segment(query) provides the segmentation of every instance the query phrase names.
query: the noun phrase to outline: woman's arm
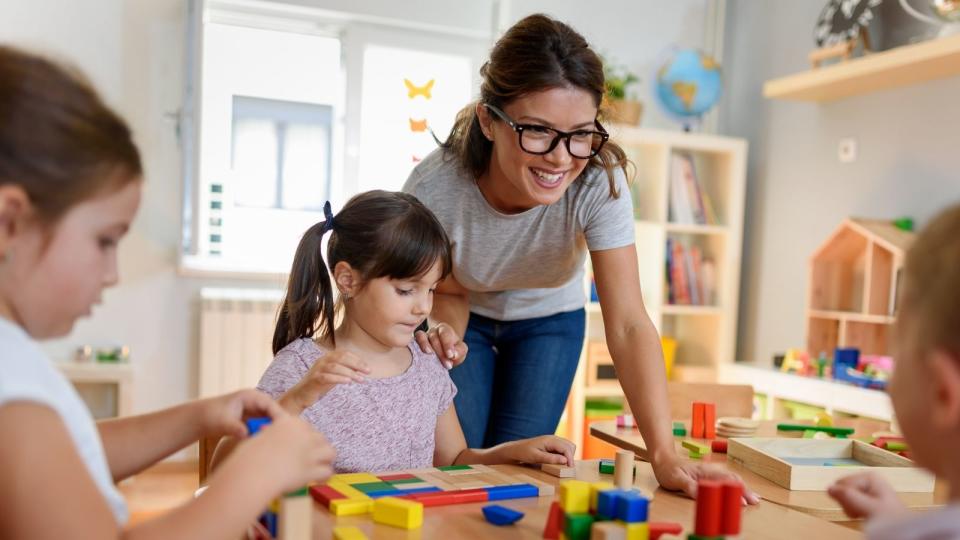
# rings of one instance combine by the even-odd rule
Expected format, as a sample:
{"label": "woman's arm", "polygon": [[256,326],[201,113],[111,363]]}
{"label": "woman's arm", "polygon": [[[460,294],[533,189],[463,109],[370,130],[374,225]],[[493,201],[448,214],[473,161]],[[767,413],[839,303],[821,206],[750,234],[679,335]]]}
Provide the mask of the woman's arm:
{"label": "woman's arm", "polygon": [[468,449],[454,406],[452,405],[438,418],[435,439],[434,466],[445,466],[455,464],[502,464],[525,463],[548,463],[572,466],[575,447],[570,441],[554,436],[544,436],[504,443],[487,449]]}
{"label": "woman's arm", "polygon": [[469,319],[469,308],[468,291],[451,275],[440,283],[435,292],[432,310],[429,319],[429,330],[425,332],[417,331],[415,337],[422,350],[427,353],[435,353],[441,361],[445,363],[449,369],[463,362],[467,353],[467,345],[461,340],[465,334]]}
{"label": "woman's arm", "polygon": [[[694,498],[698,479],[708,477],[730,477],[740,480],[735,474],[715,470],[680,460],[674,447],[663,357],[659,336],[646,311],[641,290],[635,244],[626,247],[591,252],[591,258],[603,319],[606,339],[620,383],[648,449],[647,459],[651,462],[658,481],[666,489],[681,490]],[[759,502],[759,497],[747,488],[743,499],[752,504]]]}

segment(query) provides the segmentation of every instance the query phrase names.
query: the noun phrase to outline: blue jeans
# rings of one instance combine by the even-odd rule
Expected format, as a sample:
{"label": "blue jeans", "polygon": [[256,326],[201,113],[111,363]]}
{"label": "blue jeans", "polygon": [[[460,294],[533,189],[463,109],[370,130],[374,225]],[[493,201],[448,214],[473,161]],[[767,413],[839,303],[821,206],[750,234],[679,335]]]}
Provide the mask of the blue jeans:
{"label": "blue jeans", "polygon": [[585,311],[581,309],[540,318],[503,322],[471,313],[464,340],[469,348],[467,360],[449,373],[459,390],[455,398],[456,409],[469,448],[485,448],[504,442],[554,433],[566,403],[580,357],[585,331]]}

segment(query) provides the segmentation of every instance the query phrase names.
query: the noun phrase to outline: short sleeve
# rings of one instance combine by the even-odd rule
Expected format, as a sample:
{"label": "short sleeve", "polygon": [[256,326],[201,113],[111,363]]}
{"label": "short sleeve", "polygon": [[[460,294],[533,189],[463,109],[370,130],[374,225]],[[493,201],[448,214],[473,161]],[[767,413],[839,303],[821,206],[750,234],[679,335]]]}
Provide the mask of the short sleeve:
{"label": "short sleeve", "polygon": [[610,193],[607,172],[601,169],[585,181],[581,212],[579,213],[588,250],[593,251],[617,248],[633,244],[635,239],[632,195],[623,170],[619,167],[614,170],[614,180],[620,197],[614,198]]}
{"label": "short sleeve", "polygon": [[279,351],[258,382],[257,389],[270,395],[273,399],[277,399],[300,381],[309,369],[306,363],[296,352],[289,347]]}

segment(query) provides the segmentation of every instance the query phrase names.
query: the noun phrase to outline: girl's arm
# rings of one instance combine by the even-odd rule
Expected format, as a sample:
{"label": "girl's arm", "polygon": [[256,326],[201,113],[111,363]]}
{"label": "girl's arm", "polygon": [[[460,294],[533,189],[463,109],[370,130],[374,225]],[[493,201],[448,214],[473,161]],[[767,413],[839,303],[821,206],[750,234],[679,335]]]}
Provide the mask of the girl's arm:
{"label": "girl's arm", "polygon": [[246,435],[246,429],[241,419],[245,412],[253,416],[273,416],[279,408],[268,396],[253,390],[245,390],[223,396],[191,402],[149,414],[108,420],[99,422],[98,427],[106,456],[114,481],[119,481],[140,471],[178,450],[206,436],[229,435],[242,437]]}
{"label": "girl's arm", "polygon": [[[651,462],[658,482],[667,489],[681,490],[693,497],[696,492],[697,479],[712,473],[698,464],[684,463],[678,458],[673,439],[663,356],[659,336],[645,309],[640,284],[635,244],[619,248],[590,252],[605,330],[605,335],[619,380],[648,449],[647,459]],[[760,501],[755,494],[746,489],[746,501],[753,503]]]}
{"label": "girl's arm", "polygon": [[526,463],[548,463],[572,466],[575,447],[570,441],[554,436],[544,436],[504,443],[488,449],[468,449],[454,406],[452,405],[438,418],[435,439],[434,466],[443,466],[455,464],[503,464]]}
{"label": "girl's arm", "polygon": [[[237,453],[236,459],[224,465],[222,473],[212,477],[209,489],[201,496],[157,519],[121,530],[117,524],[111,511],[80,458],[61,418],[50,407],[30,402],[5,404],[0,410],[0,432],[12,434],[0,447],[0,503],[4,510],[0,514],[0,538],[62,539],[66,533],[92,538],[132,538],[234,539],[239,537],[273,497],[287,489],[329,476],[332,453],[327,444],[325,452],[310,451],[324,444],[310,437],[309,428],[293,417],[280,418]],[[280,462],[274,447],[280,444],[296,449],[291,463],[285,465]]]}

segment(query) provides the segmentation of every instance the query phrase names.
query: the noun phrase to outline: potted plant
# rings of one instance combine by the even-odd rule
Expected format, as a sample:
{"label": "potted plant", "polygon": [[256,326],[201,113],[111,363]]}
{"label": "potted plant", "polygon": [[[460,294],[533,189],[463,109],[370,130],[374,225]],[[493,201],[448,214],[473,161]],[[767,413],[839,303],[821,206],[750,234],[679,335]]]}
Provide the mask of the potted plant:
{"label": "potted plant", "polygon": [[607,113],[607,117],[616,122],[632,125],[638,125],[642,114],[642,104],[630,90],[631,86],[636,85],[640,82],[640,78],[622,65],[609,62],[603,59],[606,90],[605,102]]}

